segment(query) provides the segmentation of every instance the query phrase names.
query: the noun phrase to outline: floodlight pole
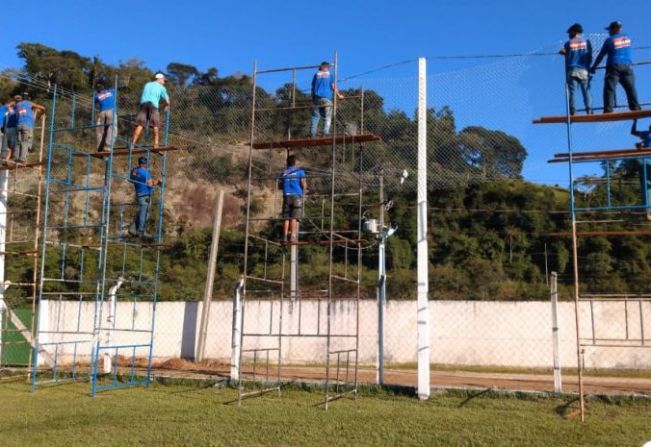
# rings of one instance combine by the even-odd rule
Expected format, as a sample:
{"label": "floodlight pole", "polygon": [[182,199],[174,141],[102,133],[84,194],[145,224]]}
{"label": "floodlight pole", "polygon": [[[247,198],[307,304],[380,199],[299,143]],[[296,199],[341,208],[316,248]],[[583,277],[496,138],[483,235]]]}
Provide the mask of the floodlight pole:
{"label": "floodlight pole", "polygon": [[426,58],[420,57],[419,61],[418,96],[418,144],[417,209],[417,352],[418,374],[418,398],[424,400],[430,397],[430,352],[429,341],[430,325],[428,295],[429,286],[428,281],[428,254],[427,231],[427,130],[426,71]]}

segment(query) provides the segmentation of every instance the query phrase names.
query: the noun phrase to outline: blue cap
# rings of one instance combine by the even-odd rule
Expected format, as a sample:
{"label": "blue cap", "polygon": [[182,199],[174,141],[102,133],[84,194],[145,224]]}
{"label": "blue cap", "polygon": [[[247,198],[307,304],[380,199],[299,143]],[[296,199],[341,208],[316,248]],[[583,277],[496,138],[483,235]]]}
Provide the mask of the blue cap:
{"label": "blue cap", "polygon": [[138,163],[141,164],[148,164],[148,158],[146,157],[141,157],[138,159]]}

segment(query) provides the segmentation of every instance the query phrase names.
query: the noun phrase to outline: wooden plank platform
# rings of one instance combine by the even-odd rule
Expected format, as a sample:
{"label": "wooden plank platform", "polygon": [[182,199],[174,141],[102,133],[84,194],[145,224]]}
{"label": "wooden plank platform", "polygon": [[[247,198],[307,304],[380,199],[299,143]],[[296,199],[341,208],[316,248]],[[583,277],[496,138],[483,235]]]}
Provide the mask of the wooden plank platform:
{"label": "wooden plank platform", "polygon": [[5,170],[9,170],[29,168],[39,167],[44,165],[45,163],[44,162],[28,163],[17,163],[13,161],[9,161],[5,164],[0,164],[0,171]]}
{"label": "wooden plank platform", "polygon": [[[279,243],[281,246],[302,245],[309,245],[330,246],[330,240],[300,240],[298,241],[282,241]],[[351,247],[359,243],[359,244],[363,245],[368,244],[368,241],[363,239],[356,240],[348,239],[334,239],[334,245],[338,246],[345,245],[347,242]]]}
{"label": "wooden plank platform", "polygon": [[[622,149],[598,151],[574,152],[573,155],[573,162],[582,162],[608,160],[635,158],[651,158],[651,148],[635,149]],[[548,163],[554,163],[569,162],[569,153],[556,153],[552,159],[548,160]]]}
{"label": "wooden plank platform", "polygon": [[339,144],[352,144],[376,141],[380,141],[380,137],[374,134],[343,135],[331,136],[311,138],[276,141],[262,142],[253,143],[253,149],[283,149],[328,146],[334,143]]}
{"label": "wooden plank platform", "polygon": [[[590,115],[574,115],[570,117],[570,123],[597,123],[618,121],[631,120],[651,117],[651,109],[647,109],[645,110],[619,112],[594,114]],[[567,124],[567,118],[566,114],[561,116],[548,116],[533,120],[533,124]]]}
{"label": "wooden plank platform", "polygon": [[[171,151],[180,150],[179,148],[172,146],[165,146],[167,147],[151,148],[141,147],[137,147],[130,149],[127,147],[117,147],[112,150],[113,156],[127,156],[130,154],[134,155],[138,155],[150,153],[159,153]],[[72,155],[75,157],[82,157],[89,156],[97,158],[104,158],[108,157],[112,153],[109,151],[103,151],[101,152],[75,153]]]}

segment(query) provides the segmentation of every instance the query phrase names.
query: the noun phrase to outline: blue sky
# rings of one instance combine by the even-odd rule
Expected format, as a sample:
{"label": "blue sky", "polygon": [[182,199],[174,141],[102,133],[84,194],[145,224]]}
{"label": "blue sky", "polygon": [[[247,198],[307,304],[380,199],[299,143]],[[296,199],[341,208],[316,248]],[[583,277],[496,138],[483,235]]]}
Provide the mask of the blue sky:
{"label": "blue sky", "polygon": [[[555,50],[571,23],[579,20],[589,32],[604,33],[603,28],[612,20],[621,20],[637,46],[651,46],[651,32],[648,27],[651,5],[650,0],[629,0],[617,2],[601,0],[549,0],[534,2],[507,0],[482,1],[476,0],[331,1],[325,2],[288,0],[282,1],[171,1],[139,2],[123,0],[96,2],[65,0],[24,1],[20,4],[20,15],[24,20],[4,20],[0,43],[0,65],[19,66],[15,48],[20,41],[39,42],[61,49],[70,49],[89,56],[100,55],[105,62],[114,63],[132,58],[142,59],[152,69],[164,68],[171,61],[189,63],[201,69],[216,65],[222,75],[250,71],[255,58],[262,67],[311,64],[330,58],[335,48],[340,54],[340,76],[347,77],[391,63],[421,56],[439,56],[524,53]],[[449,102],[458,115],[460,125],[481,124],[508,131],[522,140],[530,153],[524,176],[538,182],[563,183],[567,177],[560,166],[549,166],[544,162],[552,153],[564,150],[564,129],[554,126],[539,130],[528,124],[533,116],[563,112],[562,65],[560,58],[548,57],[522,60],[430,60],[428,67],[432,76],[429,100],[435,107]],[[586,149],[632,146],[627,124],[577,129],[577,145]],[[369,84],[381,85],[380,79],[409,77],[415,75],[415,63],[367,75]],[[638,90],[642,102],[651,99],[650,66],[638,68]],[[601,104],[601,74],[597,74],[593,91],[597,104]],[[390,90],[397,82],[385,83],[387,96],[399,96],[400,92]],[[637,60],[651,60],[651,51],[637,51]],[[406,79],[400,89],[406,89],[409,83]]]}

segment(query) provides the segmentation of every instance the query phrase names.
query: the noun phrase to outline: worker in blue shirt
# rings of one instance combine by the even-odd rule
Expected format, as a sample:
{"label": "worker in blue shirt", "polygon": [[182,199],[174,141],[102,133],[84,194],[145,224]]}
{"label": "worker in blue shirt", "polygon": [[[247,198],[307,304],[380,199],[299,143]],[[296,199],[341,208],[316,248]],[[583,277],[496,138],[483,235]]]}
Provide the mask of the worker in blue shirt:
{"label": "worker in blue shirt", "polygon": [[15,96],[14,100],[8,101],[6,104],[7,110],[7,114],[5,118],[4,143],[0,157],[3,164],[6,164],[13,156],[16,147],[17,129],[17,117],[15,113]]}
{"label": "worker in blue shirt", "polygon": [[28,154],[32,148],[34,123],[38,113],[43,113],[45,109],[41,106],[31,102],[28,93],[24,93],[22,98],[20,95],[15,97],[14,111],[16,116],[16,147],[17,153],[15,159],[16,163],[26,163]]}
{"label": "worker in blue shirt", "polygon": [[117,116],[115,112],[116,98],[116,94],[114,88],[105,88],[103,84],[99,83],[96,86],[96,90],[94,102],[98,109],[96,125],[97,152],[101,152],[112,147],[117,136]]}
{"label": "worker in blue shirt", "polygon": [[136,197],[136,203],[138,207],[134,222],[129,228],[128,233],[132,236],[139,237],[146,242],[152,242],[153,236],[146,232],[146,225],[148,210],[151,200],[151,198],[155,183],[161,185],[161,180],[155,181],[148,168],[148,157],[140,157],[138,160],[138,165],[131,170],[130,177],[130,181],[133,183]]}
{"label": "worker in blue shirt", "polygon": [[574,115],[576,111],[575,100],[577,85],[581,90],[585,108],[587,114],[592,114],[592,101],[590,91],[590,70],[592,59],[592,46],[590,40],[582,38],[583,26],[575,22],[567,31],[569,39],[564,45],[560,52],[565,58],[566,80],[569,92],[569,104],[570,114]]}
{"label": "worker in blue shirt", "polygon": [[159,130],[161,122],[159,109],[162,104],[163,112],[165,112],[169,109],[170,99],[167,91],[164,86],[165,82],[165,76],[161,73],[156,73],[155,80],[145,84],[140,101],[141,108],[136,117],[136,125],[132,139],[132,146],[135,146],[139,138],[144,127],[148,125],[153,131],[153,148],[159,148]]}
{"label": "worker in blue shirt", "polygon": [[5,129],[8,112],[9,108],[6,104],[6,100],[0,100],[0,151],[5,151]]}
{"label": "worker in blue shirt", "polygon": [[316,138],[320,119],[324,118],[323,135],[325,136],[329,135],[331,126],[333,107],[333,92],[339,99],[343,99],[343,95],[338,92],[334,77],[330,71],[330,65],[327,61],[323,61],[320,65],[318,70],[313,77],[311,89],[311,94],[313,106],[310,133],[312,138]]}
{"label": "worker in blue shirt", "polygon": [[625,91],[627,96],[628,104],[630,110],[640,110],[641,108],[639,104],[635,87],[635,81],[634,72],[632,67],[631,40],[629,36],[621,31],[622,27],[621,22],[614,21],[606,28],[609,32],[609,36],[604,43],[592,67],[591,71],[593,74],[603,58],[607,55],[606,71],[604,87],[604,113],[609,113],[613,112],[615,105],[615,92],[617,84],[621,84]]}
{"label": "worker in blue shirt", "polygon": [[289,241],[298,241],[298,236],[299,222],[303,215],[303,200],[307,188],[306,175],[303,169],[299,168],[295,155],[291,155],[287,157],[287,167],[281,174],[279,178],[279,182],[283,192],[283,239],[286,243],[289,237]]}

